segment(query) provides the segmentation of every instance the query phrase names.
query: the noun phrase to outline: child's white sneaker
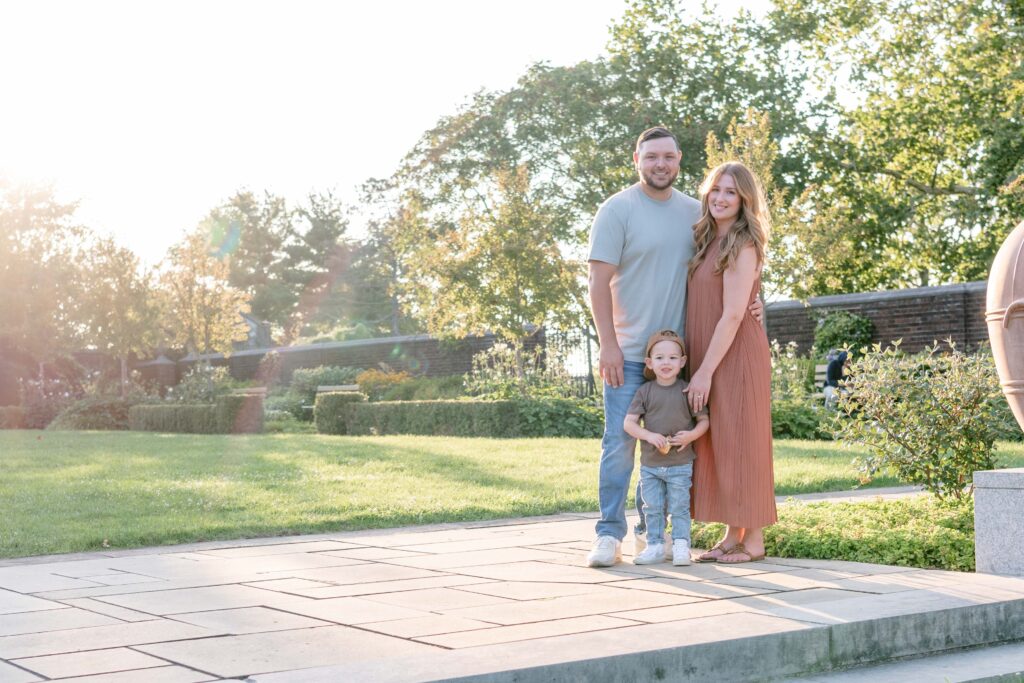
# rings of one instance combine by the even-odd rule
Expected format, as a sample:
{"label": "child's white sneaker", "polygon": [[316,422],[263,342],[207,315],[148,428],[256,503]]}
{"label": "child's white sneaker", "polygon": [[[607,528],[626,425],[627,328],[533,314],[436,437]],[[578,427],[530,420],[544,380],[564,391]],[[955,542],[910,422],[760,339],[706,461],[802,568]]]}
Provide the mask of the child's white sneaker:
{"label": "child's white sneaker", "polygon": [[634,564],[639,565],[653,564],[665,561],[665,548],[664,544],[659,543],[655,544],[647,545],[641,552],[635,555],[634,560]]}
{"label": "child's white sneaker", "polygon": [[[644,532],[634,532],[634,556],[639,556],[647,546],[647,538],[648,534],[645,530]],[[664,534],[665,561],[672,561],[673,546],[670,533],[667,529]]]}
{"label": "child's white sneaker", "polygon": [[675,566],[688,566],[691,564],[690,545],[688,539],[678,539],[673,541],[672,548],[672,564]]}

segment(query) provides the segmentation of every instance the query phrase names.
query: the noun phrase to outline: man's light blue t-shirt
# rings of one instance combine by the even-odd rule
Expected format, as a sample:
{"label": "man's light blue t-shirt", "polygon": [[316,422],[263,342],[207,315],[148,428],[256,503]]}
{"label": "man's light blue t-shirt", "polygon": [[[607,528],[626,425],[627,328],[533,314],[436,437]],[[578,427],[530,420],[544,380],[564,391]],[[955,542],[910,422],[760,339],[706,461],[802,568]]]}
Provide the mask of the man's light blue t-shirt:
{"label": "man's light blue t-shirt", "polygon": [[615,265],[617,269],[611,281],[614,326],[617,339],[625,360],[642,362],[645,357],[645,344],[650,335],[662,329],[672,329],[682,335],[684,326],[688,263],[695,250],[692,227],[700,218],[700,202],[673,189],[671,199],[660,201],[650,198],[637,183],[607,199],[598,210],[591,229],[589,259]]}

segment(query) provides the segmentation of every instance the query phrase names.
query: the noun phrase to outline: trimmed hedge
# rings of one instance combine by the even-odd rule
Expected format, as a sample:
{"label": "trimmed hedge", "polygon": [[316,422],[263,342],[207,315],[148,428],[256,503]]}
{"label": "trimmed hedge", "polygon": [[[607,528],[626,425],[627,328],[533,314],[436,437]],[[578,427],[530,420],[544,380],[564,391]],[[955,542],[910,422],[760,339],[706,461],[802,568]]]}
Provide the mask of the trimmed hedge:
{"label": "trimmed hedge", "polygon": [[263,415],[262,396],[219,396],[214,404],[154,404],[133,406],[129,411],[129,428],[134,431],[148,431],[180,433],[215,434],[240,433],[260,433],[263,428]]}
{"label": "trimmed hedge", "polygon": [[360,392],[326,392],[317,395],[314,407],[314,420],[317,432],[327,434],[343,435],[348,433],[347,425],[349,421],[349,405],[367,402],[367,396]]}
{"label": "trimmed hedge", "polygon": [[132,403],[120,398],[88,398],[77,401],[62,411],[46,426],[46,430],[127,430],[129,426],[129,410]]}
{"label": "trimmed hedge", "polygon": [[22,429],[26,428],[26,419],[25,410],[19,406],[0,406],[0,429]]}
{"label": "trimmed hedge", "polygon": [[413,401],[358,403],[347,408],[345,414],[348,434],[357,435],[411,434],[428,435],[505,438],[528,437],[570,437],[583,438],[600,436],[603,425],[603,416],[599,408],[582,404],[571,399],[525,400],[494,401]]}
{"label": "trimmed hedge", "polygon": [[214,434],[219,432],[214,404],[148,404],[133,406],[129,411],[129,428],[134,431],[145,431],[179,433]]}

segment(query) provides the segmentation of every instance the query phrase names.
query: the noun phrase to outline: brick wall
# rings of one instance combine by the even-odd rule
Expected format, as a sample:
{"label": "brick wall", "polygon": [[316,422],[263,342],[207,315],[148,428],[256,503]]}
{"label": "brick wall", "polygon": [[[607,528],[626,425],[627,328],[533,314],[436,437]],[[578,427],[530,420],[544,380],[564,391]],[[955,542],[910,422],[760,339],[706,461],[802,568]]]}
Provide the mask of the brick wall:
{"label": "brick wall", "polygon": [[[984,314],[986,282],[812,298],[805,304],[795,301],[773,302],[766,305],[768,336],[782,343],[796,341],[802,352],[811,349],[816,319],[830,311],[845,310],[870,318],[876,327],[873,341],[887,343],[902,338],[902,349],[913,352],[950,337],[962,348],[973,348],[988,340]],[[457,341],[441,341],[426,335],[407,336],[276,348],[282,358],[282,381],[288,381],[294,369],[329,365],[368,368],[385,363],[394,369],[433,376],[469,373],[473,354],[494,345],[494,336],[473,337]],[[261,358],[269,349],[238,350],[227,359],[218,354],[210,357],[213,365],[227,365],[235,378],[246,380],[254,378]],[[188,357],[175,364],[178,380],[197,360]],[[157,370],[151,362],[138,366],[146,377]],[[538,334],[530,344],[544,343],[544,337]]]}
{"label": "brick wall", "polygon": [[[491,335],[472,337],[461,340],[441,340],[425,335],[409,336],[325,343],[277,348],[282,364],[282,381],[288,381],[295,369],[325,365],[375,369],[382,362],[394,369],[429,376],[443,376],[470,372],[473,354],[492,346],[496,339]],[[228,359],[218,354],[209,356],[212,366],[229,366],[231,375],[237,379],[246,380],[255,378],[260,360],[271,349],[254,349],[234,352]],[[178,379],[187,372],[197,359],[190,356],[178,362]],[[543,333],[527,341],[527,348],[543,342]],[[145,367],[139,367],[145,373]]]}
{"label": "brick wall", "polygon": [[871,319],[875,327],[874,342],[888,343],[902,338],[901,348],[909,352],[917,351],[935,342],[951,338],[960,348],[974,348],[988,339],[984,316],[986,281],[961,284],[877,292],[829,296],[812,298],[805,304],[795,301],[773,302],[766,305],[766,318],[769,339],[776,339],[781,343],[796,341],[802,352],[811,348],[817,318],[834,310],[845,310]]}

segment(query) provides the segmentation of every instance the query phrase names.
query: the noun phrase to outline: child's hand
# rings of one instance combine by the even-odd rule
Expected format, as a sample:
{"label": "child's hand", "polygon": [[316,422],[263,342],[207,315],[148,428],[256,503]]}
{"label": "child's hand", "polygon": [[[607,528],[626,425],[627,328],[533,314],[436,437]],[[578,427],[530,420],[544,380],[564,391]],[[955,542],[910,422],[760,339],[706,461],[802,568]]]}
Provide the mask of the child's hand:
{"label": "child's hand", "polygon": [[652,445],[660,451],[667,452],[667,448],[669,445],[669,439],[664,436],[665,435],[649,432],[645,439],[648,443]]}
{"label": "child's hand", "polygon": [[689,431],[685,430],[681,430],[674,434],[668,441],[671,445],[681,447],[679,448],[684,448],[695,440],[692,430]]}

